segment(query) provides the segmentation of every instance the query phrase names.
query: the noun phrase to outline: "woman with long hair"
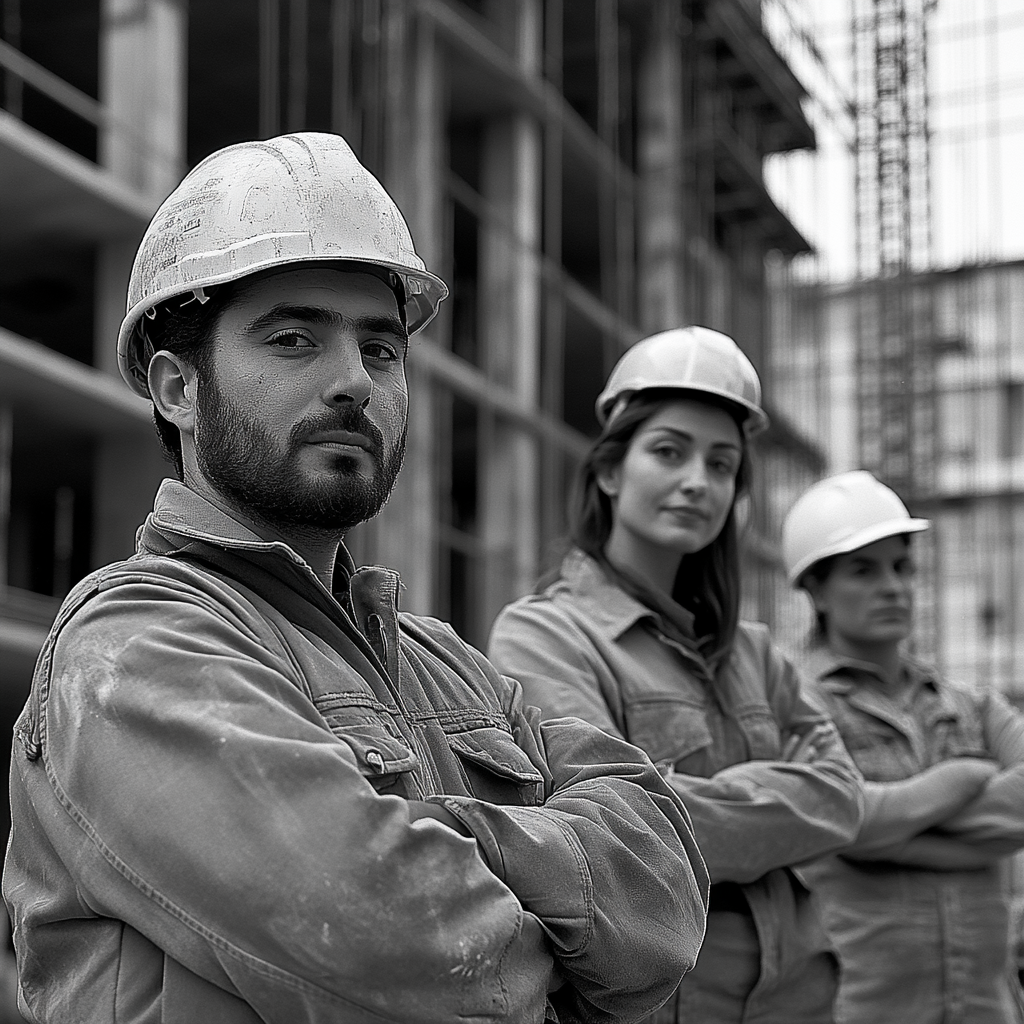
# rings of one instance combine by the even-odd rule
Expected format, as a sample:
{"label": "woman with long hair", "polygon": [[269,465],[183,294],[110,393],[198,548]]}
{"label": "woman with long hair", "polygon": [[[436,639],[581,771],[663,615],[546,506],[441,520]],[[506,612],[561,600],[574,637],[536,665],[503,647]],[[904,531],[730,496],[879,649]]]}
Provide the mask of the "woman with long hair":
{"label": "woman with long hair", "polygon": [[865,781],[865,818],[855,844],[804,868],[803,875],[818,895],[824,922],[841,960],[841,978],[836,1017],[843,1024],[968,1022],[972,1024],[1014,1024],[1022,1020],[1019,986],[1012,967],[1009,904],[1002,859],[1024,845],[1024,717],[992,689],[972,690],[947,681],[903,648],[913,628],[913,535],[930,527],[927,520],[912,518],[898,496],[866,471],[853,471],[816,483],[795,503],[783,526],[783,552],[791,582],[808,593],[816,616],[813,636],[800,662],[815,683]]}
{"label": "woman with long hair", "polygon": [[738,501],[747,493],[751,438],[767,426],[756,372],[732,339],[702,327],[691,327],[658,334],[634,345],[617,364],[597,404],[602,431],[581,467],[570,522],[572,546],[553,584],[505,608],[494,624],[488,653],[498,668],[522,682],[528,700],[546,717],[579,716],[643,748],[683,799],[712,880],[707,933],[696,966],[653,1020],[667,1024],[756,1021],[760,1024],[825,1024],[831,1020],[837,968],[808,893],[790,867],[851,842],[861,817],[861,781],[826,714],[805,697],[793,666],[772,646],[765,626],[739,621],[740,561]]}

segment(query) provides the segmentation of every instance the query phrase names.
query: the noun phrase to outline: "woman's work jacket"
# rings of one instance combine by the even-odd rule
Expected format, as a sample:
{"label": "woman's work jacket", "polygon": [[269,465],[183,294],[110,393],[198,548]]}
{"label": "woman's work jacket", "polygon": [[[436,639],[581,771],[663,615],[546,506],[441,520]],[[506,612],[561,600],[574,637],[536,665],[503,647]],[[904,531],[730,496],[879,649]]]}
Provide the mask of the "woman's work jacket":
{"label": "woman's work jacket", "polygon": [[514,602],[498,616],[490,636],[489,657],[501,671],[521,681],[527,702],[539,706],[545,719],[576,715],[642,748],[661,768],[687,808],[713,883],[740,882],[753,917],[761,947],[761,975],[747,1002],[745,1020],[773,1020],[785,1004],[787,988],[799,983],[800,967],[829,947],[808,893],[788,867],[848,844],[857,835],[862,813],[862,783],[836,732],[814,764],[787,763],[779,759],[785,739],[829,720],[803,691],[796,669],[771,644],[766,626],[740,623],[731,652],[714,673],[696,648],[671,638],[661,617],[611,580],[593,558],[574,550],[562,564],[561,577],[543,592]]}
{"label": "woman's work jacket", "polygon": [[[827,857],[802,872],[821,898],[822,914],[841,958],[842,978],[836,1018],[842,1024],[872,1024],[886,1019],[908,1024],[1004,1024],[1022,1020],[1010,963],[1009,911],[1003,863],[976,870],[939,871],[880,861],[857,860],[840,855]],[[924,666],[904,658],[907,686],[894,696],[870,663],[839,657],[822,647],[810,651],[800,663],[816,681],[821,695],[866,782],[889,783],[907,779],[940,762],[965,756],[994,759],[1003,769],[947,834],[966,841],[1000,839],[1024,845],[1024,719],[999,694],[975,692],[940,679]]]}

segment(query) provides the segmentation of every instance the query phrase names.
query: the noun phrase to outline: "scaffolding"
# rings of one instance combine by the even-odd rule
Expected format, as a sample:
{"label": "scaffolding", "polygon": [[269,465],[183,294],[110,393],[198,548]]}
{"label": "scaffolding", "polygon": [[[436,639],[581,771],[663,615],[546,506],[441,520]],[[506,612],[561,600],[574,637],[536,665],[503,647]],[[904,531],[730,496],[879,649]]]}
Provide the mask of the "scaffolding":
{"label": "scaffolding", "polygon": [[855,0],[852,36],[856,115],[855,169],[857,270],[860,280],[874,282],[859,310],[858,380],[860,461],[910,501],[917,500],[933,491],[934,437],[930,343],[933,332],[927,302],[916,301],[909,275],[930,265],[931,229],[926,28],[929,0]]}
{"label": "scaffolding", "polygon": [[[856,309],[857,357],[856,364],[859,462],[896,490],[913,510],[920,512],[934,494],[936,466],[934,320],[931,289],[916,287],[913,274],[930,268],[932,239],[927,48],[927,21],[935,0],[854,0],[851,37],[855,111],[855,229],[857,272],[862,285]],[[935,546],[929,537],[916,546],[921,566],[916,641],[932,649],[937,628]]]}

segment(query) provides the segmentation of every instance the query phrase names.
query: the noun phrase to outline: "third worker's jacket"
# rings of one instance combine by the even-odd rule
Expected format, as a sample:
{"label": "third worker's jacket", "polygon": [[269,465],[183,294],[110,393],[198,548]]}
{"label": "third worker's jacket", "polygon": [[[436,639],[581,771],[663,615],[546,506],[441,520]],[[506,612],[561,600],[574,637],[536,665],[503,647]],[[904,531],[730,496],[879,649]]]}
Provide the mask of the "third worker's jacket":
{"label": "third worker's jacket", "polygon": [[[841,957],[842,980],[837,1007],[838,1024],[1015,1024],[1022,1020],[1010,958],[1009,910],[1003,863],[970,870],[933,870],[877,860],[861,860],[839,854],[808,865],[803,874],[818,893],[826,926]],[[995,692],[974,692],[943,680],[926,666],[905,658],[906,689],[893,696],[872,664],[837,656],[821,645],[809,651],[801,663],[813,677],[854,760],[868,783],[897,783],[941,762],[959,757],[993,759],[1002,769],[948,834],[967,842],[997,840],[1024,845],[1024,717]]]}

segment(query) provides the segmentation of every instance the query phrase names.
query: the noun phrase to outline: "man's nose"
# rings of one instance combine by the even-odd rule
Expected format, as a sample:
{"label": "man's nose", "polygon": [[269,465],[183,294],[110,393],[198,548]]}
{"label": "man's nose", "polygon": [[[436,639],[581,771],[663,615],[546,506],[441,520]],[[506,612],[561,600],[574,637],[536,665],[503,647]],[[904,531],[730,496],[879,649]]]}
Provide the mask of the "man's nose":
{"label": "man's nose", "polygon": [[897,593],[907,588],[907,583],[905,579],[895,568],[888,567],[883,570],[881,578],[881,585],[883,590],[888,593]]}
{"label": "man's nose", "polygon": [[330,357],[330,373],[324,393],[324,402],[329,405],[337,405],[349,403],[364,408],[369,402],[374,385],[362,358],[362,353],[357,344],[340,344]]}

